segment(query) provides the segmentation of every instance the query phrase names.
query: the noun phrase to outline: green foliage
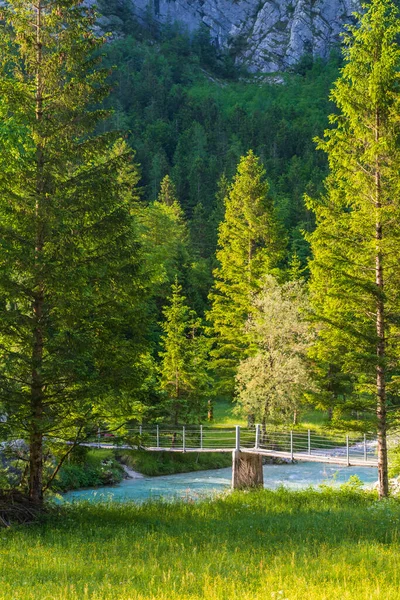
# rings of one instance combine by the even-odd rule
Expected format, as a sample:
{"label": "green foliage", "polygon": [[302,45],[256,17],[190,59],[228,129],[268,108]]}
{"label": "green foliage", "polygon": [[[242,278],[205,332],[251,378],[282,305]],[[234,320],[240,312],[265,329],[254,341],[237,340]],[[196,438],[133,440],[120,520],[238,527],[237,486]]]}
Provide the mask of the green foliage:
{"label": "green foliage", "polygon": [[99,21],[102,31],[106,32],[112,35],[128,34],[134,30],[140,36],[141,29],[137,22],[132,9],[131,2],[124,0],[97,0],[96,5],[101,15]]}
{"label": "green foliage", "polygon": [[390,477],[400,477],[400,446],[396,439],[396,445],[389,450],[389,459],[390,469],[389,473]]}
{"label": "green foliage", "polygon": [[65,492],[69,490],[82,488],[116,484],[123,480],[124,469],[115,459],[112,451],[102,450],[91,450],[86,452],[79,452],[72,456],[70,462],[64,463],[52,485],[52,489],[57,492]]}
{"label": "green foliage", "polygon": [[240,362],[236,379],[237,384],[236,397],[238,413],[250,416],[265,427],[272,422],[286,422],[293,418],[304,402],[304,394],[314,387],[307,361],[307,352],[315,336],[308,321],[309,301],[304,282],[294,281],[281,285],[270,275],[264,279],[263,288],[253,298],[247,329],[251,348],[249,357]]}
{"label": "green foliage", "polygon": [[175,188],[168,175],[161,181],[161,189],[157,201],[151,203],[146,207],[137,207],[138,215],[142,225],[141,242],[143,246],[147,272],[151,283],[151,293],[158,303],[164,304],[170,292],[170,288],[177,276],[179,280],[186,280],[190,261],[189,236],[188,230],[181,207],[176,196]]}
{"label": "green foliage", "polygon": [[182,294],[182,288],[176,280],[172,287],[172,294],[169,305],[164,310],[165,320],[162,326],[164,333],[162,337],[162,344],[163,350],[160,354],[161,361],[160,372],[160,386],[167,396],[166,404],[167,412],[174,423],[182,422],[189,423],[193,421],[201,422],[204,418],[206,413],[206,405],[211,393],[210,379],[208,373],[208,355],[209,345],[207,340],[201,331],[201,323],[194,312],[185,303],[186,299]]}
{"label": "green foliage", "polygon": [[121,459],[123,463],[144,475],[151,476],[168,475],[172,474],[230,467],[232,462],[231,454],[213,453],[177,453],[165,452],[137,451],[134,450],[121,453]]}
{"label": "green foliage", "polygon": [[258,158],[251,151],[239,162],[237,174],[225,199],[225,217],[219,228],[217,259],[218,265],[214,272],[215,280],[214,287],[210,295],[211,307],[208,317],[211,323],[214,346],[211,354],[213,358],[213,366],[217,376],[219,390],[228,394],[232,393],[237,366],[248,346],[244,328],[251,309],[251,295],[261,288],[263,276],[276,270],[283,255],[284,242],[281,237],[281,232],[269,194],[269,187],[265,177],[265,172]]}
{"label": "green foliage", "polygon": [[322,321],[318,353],[325,364],[333,363],[339,355],[341,370],[354,378],[358,404],[362,398],[364,409],[375,414],[378,437],[379,492],[381,498],[389,494],[387,448],[387,403],[399,406],[399,333],[400,311],[399,295],[400,221],[399,183],[400,157],[399,139],[400,131],[399,111],[400,27],[399,11],[391,0],[372,0],[357,26],[350,27],[345,40],[345,65],[332,93],[340,113],[331,117],[332,128],[318,145],[328,153],[331,173],[326,182],[327,196],[318,202],[308,201],[317,218],[317,229],[310,237],[314,257],[311,265],[313,302],[318,319]]}
{"label": "green foliage", "polygon": [[305,269],[303,266],[295,249],[290,259],[288,266],[288,272],[287,274],[289,281],[298,281],[303,279]]}
{"label": "green foliage", "polygon": [[[157,28],[149,22],[147,30],[135,30],[130,37],[114,39],[107,45],[106,63],[116,68],[112,76],[113,90],[105,105],[116,109],[110,121],[111,125],[124,129],[141,165],[143,192],[148,208],[139,211],[149,279],[153,285],[152,299],[149,303],[154,323],[151,337],[153,357],[157,357],[160,347],[160,329],[155,323],[160,322],[163,308],[176,274],[191,307],[202,317],[209,308],[208,295],[213,283],[212,270],[217,266],[215,258],[219,225],[225,214],[224,200],[240,159],[252,147],[269,175],[271,203],[288,231],[290,255],[298,255],[298,269],[302,274],[309,251],[300,230],[311,231],[314,225],[311,213],[304,208],[303,192],[312,194],[320,190],[322,180],[326,173],[326,158],[316,152],[311,139],[325,129],[329,109],[328,92],[338,70],[338,57],[333,55],[327,64],[318,60],[302,74],[285,74],[279,83],[267,76],[263,82],[248,75],[240,81],[238,69],[224,70],[227,63],[216,48],[210,45],[207,29],[203,29],[190,38],[176,23]],[[165,176],[169,176],[181,212],[180,217],[156,201]]]}
{"label": "green foliage", "polygon": [[[375,410],[377,373],[383,373],[390,402],[398,403],[398,324],[400,315],[398,270],[400,233],[399,177],[400,157],[398,142],[400,132],[398,115],[400,108],[399,81],[400,50],[398,44],[400,29],[398,13],[391,1],[373,0],[359,27],[351,27],[345,39],[346,64],[331,94],[341,113],[331,116],[332,127],[318,145],[328,153],[331,173],[326,182],[327,195],[317,201],[307,202],[317,216],[317,229],[310,237],[314,257],[311,266],[312,281],[311,288],[316,317],[321,320],[320,339],[315,355],[328,382],[326,389],[333,399],[355,384],[354,409]],[[348,378],[329,377],[330,365],[336,364]]]}
{"label": "green foliage", "polygon": [[41,500],[44,437],[73,438],[97,420],[113,415],[123,419],[134,416],[145,373],[142,361],[146,314],[143,302],[144,285],[136,224],[132,214],[136,199],[137,172],[130,149],[114,134],[94,135],[109,113],[98,107],[108,93],[107,74],[96,55],[105,42],[93,30],[94,16],[77,0],[27,2],[12,0],[2,10],[0,29],[0,269],[1,342],[0,399],[8,416],[6,426],[10,435],[30,439],[30,489],[37,502]]}
{"label": "green foliage", "polygon": [[[313,137],[323,133],[331,107],[328,98],[330,87],[337,75],[340,58],[334,54],[328,62],[318,60],[303,74],[285,74],[277,81],[273,76],[262,81],[249,75],[235,82],[240,73],[236,67],[229,73],[203,63],[195,36],[192,41],[177,26],[170,26],[167,33],[149,41],[138,35],[115,40],[106,46],[108,65],[118,65],[113,77],[114,88],[107,105],[114,108],[113,124],[130,132],[129,141],[135,149],[142,169],[144,192],[147,199],[155,200],[163,177],[169,173],[177,187],[177,192],[185,214],[191,219],[197,205],[202,203],[214,241],[208,247],[209,256],[215,252],[216,234],[221,215],[215,220],[217,184],[224,173],[229,181],[234,176],[240,157],[251,148],[261,157],[271,184],[271,193],[282,221],[289,232],[291,250],[297,250],[303,266],[309,253],[300,230],[312,231],[314,218],[305,208],[303,198],[305,192],[312,195],[322,190],[322,181],[327,172],[325,157],[314,150]],[[212,46],[204,54],[216,51]],[[202,33],[203,45],[207,41]]]}

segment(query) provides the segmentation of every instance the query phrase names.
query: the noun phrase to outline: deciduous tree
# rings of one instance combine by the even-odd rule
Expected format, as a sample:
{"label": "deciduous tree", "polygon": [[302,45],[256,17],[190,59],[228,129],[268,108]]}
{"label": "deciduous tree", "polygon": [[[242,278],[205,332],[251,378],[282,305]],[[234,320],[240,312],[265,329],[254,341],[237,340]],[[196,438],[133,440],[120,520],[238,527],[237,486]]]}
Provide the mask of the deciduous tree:
{"label": "deciduous tree", "polygon": [[264,432],[268,421],[281,423],[291,419],[301,406],[305,393],[314,387],[307,361],[307,352],[315,335],[308,320],[309,305],[305,282],[295,281],[280,285],[273,276],[266,276],[263,287],[253,298],[251,315],[247,324],[248,337],[251,342],[251,355],[240,362],[236,379],[237,387],[237,394],[236,398],[238,409],[241,414],[250,415],[263,425]]}

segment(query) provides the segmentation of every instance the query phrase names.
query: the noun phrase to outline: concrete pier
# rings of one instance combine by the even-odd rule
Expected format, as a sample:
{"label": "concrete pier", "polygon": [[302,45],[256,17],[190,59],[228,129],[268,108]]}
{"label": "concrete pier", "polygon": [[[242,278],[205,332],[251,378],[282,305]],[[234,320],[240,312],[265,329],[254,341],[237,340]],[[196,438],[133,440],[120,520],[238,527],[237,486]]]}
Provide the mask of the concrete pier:
{"label": "concrete pier", "polygon": [[263,485],[263,473],[262,456],[258,454],[244,453],[234,449],[232,456],[232,489],[246,489],[264,486]]}

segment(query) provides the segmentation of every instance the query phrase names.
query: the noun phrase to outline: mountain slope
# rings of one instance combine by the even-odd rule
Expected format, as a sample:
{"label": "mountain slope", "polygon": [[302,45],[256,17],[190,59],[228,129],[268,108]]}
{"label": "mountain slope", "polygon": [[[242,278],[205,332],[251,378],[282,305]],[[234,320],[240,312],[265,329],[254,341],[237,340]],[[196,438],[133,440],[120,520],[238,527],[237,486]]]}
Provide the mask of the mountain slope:
{"label": "mountain slope", "polygon": [[283,70],[298,62],[304,54],[311,53],[315,56],[328,56],[330,47],[337,41],[346,23],[351,21],[353,12],[360,8],[360,0],[124,0],[131,3],[133,11],[140,20],[147,20],[151,18],[160,23],[180,22],[190,31],[194,31],[203,25],[209,28],[211,37],[220,47],[230,48],[240,62],[244,62],[251,71],[272,72]]}

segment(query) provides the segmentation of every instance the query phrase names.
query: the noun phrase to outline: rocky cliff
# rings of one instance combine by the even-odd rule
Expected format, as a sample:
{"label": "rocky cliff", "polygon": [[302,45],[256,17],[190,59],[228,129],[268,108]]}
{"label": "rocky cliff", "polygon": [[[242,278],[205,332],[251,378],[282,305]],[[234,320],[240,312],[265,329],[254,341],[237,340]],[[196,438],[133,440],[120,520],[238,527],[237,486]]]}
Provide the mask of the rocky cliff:
{"label": "rocky cliff", "polygon": [[246,62],[251,71],[273,72],[285,69],[296,62],[306,53],[322,56],[327,56],[330,47],[339,39],[339,35],[345,24],[351,20],[353,12],[360,8],[360,0],[130,0],[137,17],[142,18],[150,13],[161,23],[179,21],[191,31],[197,29],[202,23],[209,27],[213,40],[222,47],[234,47],[238,60]]}

